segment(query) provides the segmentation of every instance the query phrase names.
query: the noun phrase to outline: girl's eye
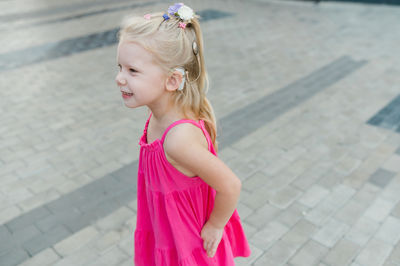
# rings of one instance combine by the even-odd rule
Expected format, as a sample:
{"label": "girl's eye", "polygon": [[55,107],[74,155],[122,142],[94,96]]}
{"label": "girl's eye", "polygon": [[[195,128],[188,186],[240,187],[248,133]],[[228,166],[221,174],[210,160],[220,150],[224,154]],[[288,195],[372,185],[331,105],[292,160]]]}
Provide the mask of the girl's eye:
{"label": "girl's eye", "polygon": [[134,69],[130,68],[130,72],[134,73],[138,72]]}

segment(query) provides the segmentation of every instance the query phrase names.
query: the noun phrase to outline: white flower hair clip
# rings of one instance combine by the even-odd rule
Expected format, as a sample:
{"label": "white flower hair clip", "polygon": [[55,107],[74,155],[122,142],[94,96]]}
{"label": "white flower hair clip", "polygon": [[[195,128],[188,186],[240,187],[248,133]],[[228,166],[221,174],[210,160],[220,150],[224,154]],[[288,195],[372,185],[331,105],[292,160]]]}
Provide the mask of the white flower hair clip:
{"label": "white flower hair clip", "polygon": [[175,3],[174,5],[169,7],[168,10],[168,14],[163,14],[164,20],[167,20],[171,18],[168,15],[174,16],[180,19],[179,26],[180,28],[185,29],[187,24],[191,22],[191,19],[193,19],[195,14],[193,10],[189,7],[185,5],[182,3]]}

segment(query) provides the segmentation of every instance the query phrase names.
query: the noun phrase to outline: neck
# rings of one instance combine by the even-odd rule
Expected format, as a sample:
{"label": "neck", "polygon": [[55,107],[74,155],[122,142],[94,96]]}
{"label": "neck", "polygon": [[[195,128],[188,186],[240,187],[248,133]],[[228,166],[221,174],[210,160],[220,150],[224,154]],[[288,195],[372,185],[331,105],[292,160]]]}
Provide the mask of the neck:
{"label": "neck", "polygon": [[149,105],[148,106],[152,113],[152,117],[157,123],[158,124],[165,124],[163,123],[169,124],[170,122],[183,117],[182,113],[178,111],[175,105],[172,100],[172,97],[164,97],[166,98],[162,99],[156,103]]}

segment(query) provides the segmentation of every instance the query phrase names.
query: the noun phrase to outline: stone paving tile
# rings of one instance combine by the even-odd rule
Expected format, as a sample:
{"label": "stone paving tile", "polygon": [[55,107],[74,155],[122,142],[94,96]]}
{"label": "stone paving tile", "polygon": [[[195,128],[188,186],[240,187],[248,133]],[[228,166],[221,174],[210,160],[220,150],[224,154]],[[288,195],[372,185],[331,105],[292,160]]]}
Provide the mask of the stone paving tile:
{"label": "stone paving tile", "polygon": [[299,204],[295,202],[287,208],[281,212],[281,214],[276,217],[276,220],[281,223],[289,227],[290,228],[292,227],[303,218],[308,209],[306,206]]}
{"label": "stone paving tile", "polygon": [[400,172],[400,155],[394,154],[382,165],[382,168],[396,173]]}
{"label": "stone paving tile", "polygon": [[364,215],[368,218],[378,222],[381,222],[386,219],[386,218],[394,207],[394,203],[387,200],[381,198],[377,198],[372,204],[366,211]]}
{"label": "stone paving tile", "polygon": [[338,266],[349,265],[356,256],[357,255],[360,248],[360,246],[346,239],[342,239],[338,242],[337,242],[335,246],[331,249],[329,251],[323,259],[323,260],[327,265],[334,266]]}
{"label": "stone paving tile", "polygon": [[19,265],[24,266],[37,266],[50,265],[60,259],[59,255],[52,249],[50,248],[48,248],[46,249],[34,256],[29,260],[26,261]]}
{"label": "stone paving tile", "polygon": [[384,188],[392,179],[395,175],[395,172],[393,172],[383,169],[380,168],[370,176],[369,181],[374,184],[382,188]]}
{"label": "stone paving tile", "polygon": [[311,234],[312,235],[315,230],[315,226],[308,222],[303,220],[301,220],[273,246],[268,250],[256,261],[254,265],[280,265],[286,263],[307,240]]}
{"label": "stone paving tile", "polygon": [[400,203],[398,203],[393,209],[391,214],[395,217],[400,218]]}
{"label": "stone paving tile", "polygon": [[394,246],[399,242],[400,238],[400,219],[395,218],[391,216],[389,216],[383,223],[378,231],[375,236],[376,238]]}
{"label": "stone paving tile", "polygon": [[341,221],[350,226],[352,226],[363,214],[367,208],[366,204],[359,203],[357,200],[351,199],[342,209],[338,210],[334,216],[337,220]]}
{"label": "stone paving tile", "polygon": [[328,190],[321,186],[317,185],[314,185],[308,189],[298,201],[302,204],[310,208],[314,207],[323,199],[329,194],[329,190]]}
{"label": "stone paving tile", "polygon": [[296,199],[302,195],[302,191],[293,187],[288,186],[280,190],[275,191],[275,192],[271,197],[269,200],[270,203],[275,206],[281,209],[285,209],[293,203]]}
{"label": "stone paving tile", "polygon": [[290,265],[297,266],[303,266],[316,265],[321,259],[328,251],[327,247],[316,242],[312,240],[309,240],[297,253],[297,254],[293,256],[289,262]]}
{"label": "stone paving tile", "polygon": [[355,262],[360,264],[361,265],[370,266],[374,266],[383,265],[384,262],[389,255],[393,248],[392,246],[374,238],[372,238],[367,244],[365,247],[356,258]]}
{"label": "stone paving tile", "polygon": [[370,238],[374,235],[379,228],[379,223],[365,217],[361,217],[346,234],[345,238],[357,244],[362,247],[363,246],[367,243]]}
{"label": "stone paving tile", "polygon": [[349,229],[349,226],[343,223],[341,223],[332,218],[333,219],[330,219],[316,232],[312,238],[313,239],[323,245],[327,247],[332,248],[346,233]]}
{"label": "stone paving tile", "polygon": [[259,231],[251,238],[249,240],[253,245],[259,247],[264,251],[268,249],[278,240],[285,234],[287,233],[289,229],[288,227],[277,222],[272,222],[268,224],[267,224],[263,229]]}
{"label": "stone paving tile", "polygon": [[392,252],[389,257],[388,260],[389,261],[395,264],[399,264],[400,262],[400,244],[397,244],[392,251]]}

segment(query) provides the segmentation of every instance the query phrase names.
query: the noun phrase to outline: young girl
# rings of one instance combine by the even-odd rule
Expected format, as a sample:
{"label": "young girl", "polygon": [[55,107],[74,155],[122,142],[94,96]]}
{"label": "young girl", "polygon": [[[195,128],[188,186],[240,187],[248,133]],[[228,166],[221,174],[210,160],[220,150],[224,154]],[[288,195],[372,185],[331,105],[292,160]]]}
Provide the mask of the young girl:
{"label": "young girl", "polygon": [[153,265],[165,266],[234,265],[234,257],[241,256],[246,257],[250,255],[250,250],[236,207],[241,187],[241,183],[237,176],[217,157],[216,124],[212,107],[206,97],[207,85],[207,76],[204,63],[202,37],[198,18],[188,6],[179,3],[169,7],[168,11],[130,18],[123,25],[119,33],[118,60],[119,72],[116,77],[116,82],[120,88],[125,105],[130,108],[134,108],[146,105],[151,111],[139,142],[141,146],[138,169],[137,201],[138,205],[135,235],[135,264],[148,266]]}

